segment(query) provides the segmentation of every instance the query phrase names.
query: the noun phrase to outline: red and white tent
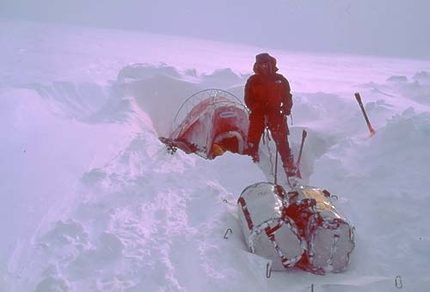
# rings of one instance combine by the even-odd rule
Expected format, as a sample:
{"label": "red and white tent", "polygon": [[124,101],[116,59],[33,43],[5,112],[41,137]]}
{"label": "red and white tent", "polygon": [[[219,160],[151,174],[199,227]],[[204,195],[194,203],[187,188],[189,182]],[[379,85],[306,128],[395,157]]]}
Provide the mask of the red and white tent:
{"label": "red and white tent", "polygon": [[176,127],[169,137],[161,137],[160,140],[167,145],[169,150],[174,151],[179,148],[186,153],[194,153],[206,159],[213,159],[227,151],[240,154],[243,154],[247,147],[246,138],[249,125],[249,120],[248,113],[246,108],[237,97],[226,91],[218,89],[208,89],[199,92],[193,95],[185,101],[179,110],[175,118]]}

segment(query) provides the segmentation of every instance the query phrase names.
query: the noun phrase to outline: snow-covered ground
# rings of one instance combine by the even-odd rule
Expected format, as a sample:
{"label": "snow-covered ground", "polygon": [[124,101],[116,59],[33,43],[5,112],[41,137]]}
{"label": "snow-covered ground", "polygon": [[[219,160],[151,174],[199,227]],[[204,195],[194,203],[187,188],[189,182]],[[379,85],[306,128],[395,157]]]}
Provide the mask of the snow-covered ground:
{"label": "snow-covered ground", "polygon": [[[0,231],[0,291],[38,291],[316,291],[428,291],[430,284],[430,214],[430,61],[392,59],[366,56],[305,54],[208,41],[121,31],[59,26],[1,20],[0,25],[0,132],[2,136],[0,147]],[[309,132],[302,159],[302,174],[306,183],[329,190],[339,198],[336,203],[355,227],[356,244],[347,271],[338,274],[314,275],[298,269],[266,275],[266,260],[248,253],[237,217],[236,201],[243,189],[251,184],[269,179],[249,157],[228,153],[211,161],[179,151],[171,156],[157,137],[170,134],[174,117],[181,104],[193,93],[206,88],[220,88],[232,92],[243,100],[243,86],[252,69],[255,54],[266,51],[277,57],[280,70],[290,81],[295,96],[290,141],[297,154],[302,128]],[[359,91],[376,135],[370,138],[364,119],[354,96]],[[233,232],[224,238],[229,227]]]}

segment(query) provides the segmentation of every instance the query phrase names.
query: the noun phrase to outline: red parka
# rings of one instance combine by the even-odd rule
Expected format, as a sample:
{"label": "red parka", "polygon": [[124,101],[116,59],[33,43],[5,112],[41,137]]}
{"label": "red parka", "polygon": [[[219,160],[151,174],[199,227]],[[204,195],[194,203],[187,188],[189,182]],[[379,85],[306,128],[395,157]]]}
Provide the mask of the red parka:
{"label": "red parka", "polygon": [[290,86],[288,80],[282,75],[277,73],[276,59],[265,53],[256,56],[257,60],[253,68],[255,73],[246,82],[244,99],[245,103],[250,110],[250,123],[248,135],[249,154],[256,158],[258,151],[258,146],[264,129],[268,127],[274,139],[281,157],[284,167],[292,168],[293,164],[291,152],[288,141],[289,130],[287,125],[286,116],[290,114],[293,103]]}
{"label": "red parka", "polygon": [[260,64],[256,62],[253,69],[256,74],[251,76],[247,81],[245,88],[245,94],[244,101],[248,108],[253,112],[259,112],[267,115],[276,114],[281,111],[285,115],[289,115],[292,107],[292,98],[290,85],[287,79],[283,75],[276,73],[278,70],[275,58],[271,57],[268,59],[269,67],[269,74],[265,75],[262,74]]}

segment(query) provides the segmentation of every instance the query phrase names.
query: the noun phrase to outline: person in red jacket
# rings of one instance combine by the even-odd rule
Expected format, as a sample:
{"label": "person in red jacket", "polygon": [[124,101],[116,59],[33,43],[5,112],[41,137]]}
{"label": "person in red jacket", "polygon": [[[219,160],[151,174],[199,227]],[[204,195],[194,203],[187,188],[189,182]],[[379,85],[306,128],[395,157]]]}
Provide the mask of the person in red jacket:
{"label": "person in red jacket", "polygon": [[259,162],[258,149],[263,130],[267,127],[270,131],[275,142],[287,175],[291,176],[296,174],[296,169],[288,140],[289,131],[286,117],[291,114],[291,109],[293,104],[292,100],[291,89],[288,80],[282,75],[277,73],[276,59],[267,53],[261,53],[256,56],[256,61],[253,68],[254,75],[250,76],[246,83],[244,99],[246,105],[250,111],[249,118],[250,122],[248,134],[248,148],[247,153],[252,157],[254,162]]}

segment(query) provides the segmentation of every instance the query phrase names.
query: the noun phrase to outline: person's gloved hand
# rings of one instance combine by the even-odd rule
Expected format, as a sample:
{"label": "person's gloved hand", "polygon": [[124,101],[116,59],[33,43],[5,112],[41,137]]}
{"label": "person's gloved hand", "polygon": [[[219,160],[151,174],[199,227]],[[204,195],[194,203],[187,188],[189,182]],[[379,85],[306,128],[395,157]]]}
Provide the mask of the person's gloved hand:
{"label": "person's gloved hand", "polygon": [[281,107],[280,112],[285,115],[287,115],[287,116],[291,114],[291,109],[285,104],[281,104]]}

